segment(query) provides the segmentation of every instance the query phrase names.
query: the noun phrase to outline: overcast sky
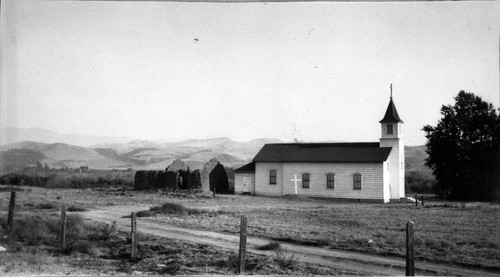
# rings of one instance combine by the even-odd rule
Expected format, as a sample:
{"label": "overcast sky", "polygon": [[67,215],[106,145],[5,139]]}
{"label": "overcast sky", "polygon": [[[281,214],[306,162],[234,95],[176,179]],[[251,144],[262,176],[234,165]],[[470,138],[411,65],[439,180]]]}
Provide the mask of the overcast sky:
{"label": "overcast sky", "polygon": [[39,127],[62,133],[123,136],[139,139],[172,139],[205,138],[223,136],[242,141],[262,137],[308,141],[379,141],[380,124],[389,100],[389,86],[393,82],[393,98],[403,122],[404,138],[408,146],[426,143],[422,127],[427,124],[435,125],[440,117],[440,105],[452,104],[460,89],[473,92],[499,108],[499,68],[500,2],[364,3],[210,3],[43,1],[2,1],[1,103],[0,126]]}

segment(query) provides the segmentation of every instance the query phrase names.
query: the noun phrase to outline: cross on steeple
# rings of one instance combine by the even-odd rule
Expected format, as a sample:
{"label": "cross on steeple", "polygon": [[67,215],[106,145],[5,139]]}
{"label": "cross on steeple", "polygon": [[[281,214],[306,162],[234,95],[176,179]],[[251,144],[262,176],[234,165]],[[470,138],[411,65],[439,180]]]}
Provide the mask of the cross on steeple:
{"label": "cross on steeple", "polygon": [[396,123],[403,122],[399,117],[394,103],[392,97],[392,82],[390,85],[390,99],[389,104],[386,111],[384,118],[379,122],[381,123]]}

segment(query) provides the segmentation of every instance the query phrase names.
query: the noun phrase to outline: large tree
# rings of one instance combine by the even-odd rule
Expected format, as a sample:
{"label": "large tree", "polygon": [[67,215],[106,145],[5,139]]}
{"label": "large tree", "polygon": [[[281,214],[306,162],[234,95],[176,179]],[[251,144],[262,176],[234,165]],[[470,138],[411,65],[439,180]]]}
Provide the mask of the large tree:
{"label": "large tree", "polygon": [[500,200],[500,118],[493,106],[472,93],[461,91],[455,98],[455,105],[443,105],[440,112],[443,116],[435,127],[428,125],[422,129],[426,132],[427,144],[427,152],[429,156],[426,160],[426,165],[433,170],[436,181],[434,189],[437,194],[453,200]]}

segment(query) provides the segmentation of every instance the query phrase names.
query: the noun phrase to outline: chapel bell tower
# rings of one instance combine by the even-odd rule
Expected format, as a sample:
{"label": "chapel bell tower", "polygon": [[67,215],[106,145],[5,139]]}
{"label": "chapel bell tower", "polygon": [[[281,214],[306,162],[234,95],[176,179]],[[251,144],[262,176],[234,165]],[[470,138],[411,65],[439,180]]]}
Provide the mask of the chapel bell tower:
{"label": "chapel bell tower", "polygon": [[405,164],[404,163],[404,142],[402,139],[402,121],[399,116],[392,98],[392,83],[390,87],[391,93],[390,101],[383,119],[380,121],[381,125],[381,130],[380,147],[392,147],[392,149],[388,159],[388,166],[390,173],[389,183],[390,191],[390,198],[394,200],[398,200],[405,196],[404,173]]}

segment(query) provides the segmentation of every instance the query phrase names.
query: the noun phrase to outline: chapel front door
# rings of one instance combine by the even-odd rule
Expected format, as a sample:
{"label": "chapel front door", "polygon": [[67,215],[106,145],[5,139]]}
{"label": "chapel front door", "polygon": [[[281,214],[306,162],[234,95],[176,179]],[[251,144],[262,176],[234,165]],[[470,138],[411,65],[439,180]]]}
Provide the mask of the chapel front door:
{"label": "chapel front door", "polygon": [[245,194],[249,193],[250,181],[250,176],[249,174],[245,174],[243,177],[243,193]]}

